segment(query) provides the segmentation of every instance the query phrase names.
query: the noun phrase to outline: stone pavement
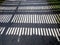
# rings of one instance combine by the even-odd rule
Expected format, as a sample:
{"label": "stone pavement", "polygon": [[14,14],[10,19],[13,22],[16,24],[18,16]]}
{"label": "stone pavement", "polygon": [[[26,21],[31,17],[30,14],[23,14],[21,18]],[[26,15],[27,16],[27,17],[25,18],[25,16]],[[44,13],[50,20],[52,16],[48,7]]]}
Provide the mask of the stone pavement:
{"label": "stone pavement", "polygon": [[[56,9],[52,9],[52,4],[49,5],[47,1],[48,0],[7,0],[3,3],[2,4],[1,6],[0,4],[0,45],[60,45],[60,12],[55,10]],[[55,3],[54,5],[56,5]]]}

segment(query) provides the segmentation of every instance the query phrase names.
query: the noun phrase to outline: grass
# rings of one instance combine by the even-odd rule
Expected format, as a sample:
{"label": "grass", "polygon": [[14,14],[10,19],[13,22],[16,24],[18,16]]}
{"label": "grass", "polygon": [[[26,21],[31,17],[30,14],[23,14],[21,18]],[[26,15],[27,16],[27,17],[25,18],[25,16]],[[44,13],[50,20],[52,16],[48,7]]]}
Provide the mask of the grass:
{"label": "grass", "polygon": [[54,8],[59,9],[60,9],[60,5],[53,5],[52,8],[56,9]]}
{"label": "grass", "polygon": [[0,0],[0,4],[4,2],[6,0]]}
{"label": "grass", "polygon": [[[55,11],[60,11],[60,0],[48,0],[49,5],[50,4],[54,4],[53,3],[55,4],[51,6],[53,10],[54,9],[58,9]],[[59,15],[55,16],[57,17],[56,21],[60,23],[60,16]],[[56,5],[57,2],[58,5]]]}
{"label": "grass", "polygon": [[[48,3],[51,4],[56,3],[60,4],[60,0],[48,0]],[[60,5],[53,5],[52,8],[57,9],[59,9],[60,7]]]}
{"label": "grass", "polygon": [[60,2],[60,0],[48,0],[48,2]]}

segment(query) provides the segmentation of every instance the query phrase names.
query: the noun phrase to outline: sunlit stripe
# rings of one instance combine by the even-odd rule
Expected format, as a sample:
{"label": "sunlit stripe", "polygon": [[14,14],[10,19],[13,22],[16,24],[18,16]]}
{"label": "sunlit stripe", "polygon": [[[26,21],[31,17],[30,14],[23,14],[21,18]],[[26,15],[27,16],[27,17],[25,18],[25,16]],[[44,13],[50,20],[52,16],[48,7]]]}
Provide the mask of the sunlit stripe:
{"label": "sunlit stripe", "polygon": [[54,27],[54,29],[55,35],[58,41],[60,41],[60,40],[55,29]]}
{"label": "sunlit stripe", "polygon": [[41,35],[40,30],[40,28],[38,28],[38,34]]}
{"label": "sunlit stripe", "polygon": [[51,28],[52,35],[55,37],[54,31],[55,30]]}
{"label": "sunlit stripe", "polygon": [[26,2],[28,3],[24,2],[20,4],[23,5],[29,5],[33,4],[31,5],[36,4],[34,5],[39,4],[37,5],[42,4],[49,4],[47,3],[43,3],[39,2],[41,3],[33,2],[34,3],[30,2]]}
{"label": "sunlit stripe", "polygon": [[36,35],[38,35],[38,29],[36,27]]}
{"label": "sunlit stripe", "polygon": [[52,35],[50,28],[48,28],[49,34],[51,37]]}
{"label": "sunlit stripe", "polygon": [[23,27],[22,34],[23,36],[25,32],[24,29],[25,31],[25,29]]}
{"label": "sunlit stripe", "polygon": [[40,31],[41,29],[41,34],[43,37],[43,31],[41,27]]}
{"label": "sunlit stripe", "polygon": [[0,10],[15,10],[17,8],[15,7],[5,7],[1,6],[3,7],[0,6]]}
{"label": "sunlit stripe", "polygon": [[[12,27],[10,28],[9,26],[8,30],[7,30],[6,35],[18,35],[18,36],[21,36],[21,35],[30,35],[31,36],[31,35],[39,35],[39,36],[53,36],[56,37],[56,35],[58,36],[60,36],[59,30],[60,31],[60,28],[24,28],[24,27],[19,28],[19,27]],[[2,29],[1,30],[2,30]],[[2,31],[3,32],[3,31]],[[56,34],[55,34],[56,33]]]}
{"label": "sunlit stripe", "polygon": [[48,37],[49,35],[49,33],[47,28],[46,27],[46,33]]}
{"label": "sunlit stripe", "polygon": [[30,35],[30,31],[28,27],[27,35]]}
{"label": "sunlit stripe", "polygon": [[35,35],[35,29],[33,27],[32,31],[33,29],[33,35]]}
{"label": "sunlit stripe", "polygon": [[11,28],[9,28],[6,33],[6,35],[9,33],[10,29]]}
{"label": "sunlit stripe", "polygon": [[11,28],[7,29],[9,30],[8,35],[10,35],[13,29]]}
{"label": "sunlit stripe", "polygon": [[19,33],[19,29],[18,27],[16,34],[17,36]]}
{"label": "sunlit stripe", "polygon": [[27,35],[27,28],[25,28],[25,35]]}
{"label": "sunlit stripe", "polygon": [[43,30],[44,36],[46,36],[46,31],[44,27]]}
{"label": "sunlit stripe", "polygon": [[16,34],[17,28],[15,28],[14,35]]}
{"label": "sunlit stripe", "polygon": [[1,35],[2,28],[1,26],[0,29],[0,33]]}
{"label": "sunlit stripe", "polygon": [[11,34],[12,36],[15,29],[15,28],[16,27],[12,28],[12,30]]}
{"label": "sunlit stripe", "polygon": [[59,30],[60,29],[56,28],[56,33],[57,31],[58,36],[60,36]]}
{"label": "sunlit stripe", "polygon": [[[58,16],[54,14],[52,15],[53,14],[49,15],[42,15],[30,14],[32,15],[28,14],[21,14],[19,15],[14,15],[13,19],[12,19],[11,23],[43,23],[54,24],[52,23],[56,24],[59,23],[58,17],[55,16]],[[56,21],[57,18],[58,21]]]}
{"label": "sunlit stripe", "polygon": [[33,10],[34,9],[51,9],[51,7],[49,6],[25,6],[23,7],[21,6],[17,9],[23,9],[21,10],[27,9],[25,10],[29,9]]}
{"label": "sunlit stripe", "polygon": [[12,16],[13,15],[0,15],[0,22],[3,23],[8,23],[10,20]]}
{"label": "sunlit stripe", "polygon": [[20,36],[21,36],[22,28],[20,28],[19,35]]}
{"label": "sunlit stripe", "polygon": [[2,35],[5,29],[5,27],[2,27],[1,34]]}
{"label": "sunlit stripe", "polygon": [[30,35],[32,35],[33,31],[32,33],[32,28],[30,28]]}

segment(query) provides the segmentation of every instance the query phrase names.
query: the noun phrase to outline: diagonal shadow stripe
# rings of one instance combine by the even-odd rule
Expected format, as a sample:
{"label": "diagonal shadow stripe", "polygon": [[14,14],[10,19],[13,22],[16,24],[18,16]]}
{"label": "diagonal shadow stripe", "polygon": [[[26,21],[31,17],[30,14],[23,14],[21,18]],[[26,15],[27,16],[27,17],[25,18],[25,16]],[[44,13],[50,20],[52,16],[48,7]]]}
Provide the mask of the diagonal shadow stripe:
{"label": "diagonal shadow stripe", "polygon": [[12,25],[11,22],[11,21],[14,16],[14,15],[16,12],[20,3],[19,1],[19,5],[18,3],[17,7],[10,20],[8,23],[9,25],[8,24],[6,28],[5,26],[5,29],[2,35],[1,34],[1,38],[3,43],[2,45],[6,45],[4,44],[5,40],[5,34],[8,28],[8,27]]}
{"label": "diagonal shadow stripe", "polygon": [[19,1],[19,5],[18,3],[17,7],[10,20],[8,23],[9,24],[5,29],[4,34],[3,32],[3,36],[7,30],[10,25],[11,27],[11,21],[13,18],[17,10],[20,3]]}

